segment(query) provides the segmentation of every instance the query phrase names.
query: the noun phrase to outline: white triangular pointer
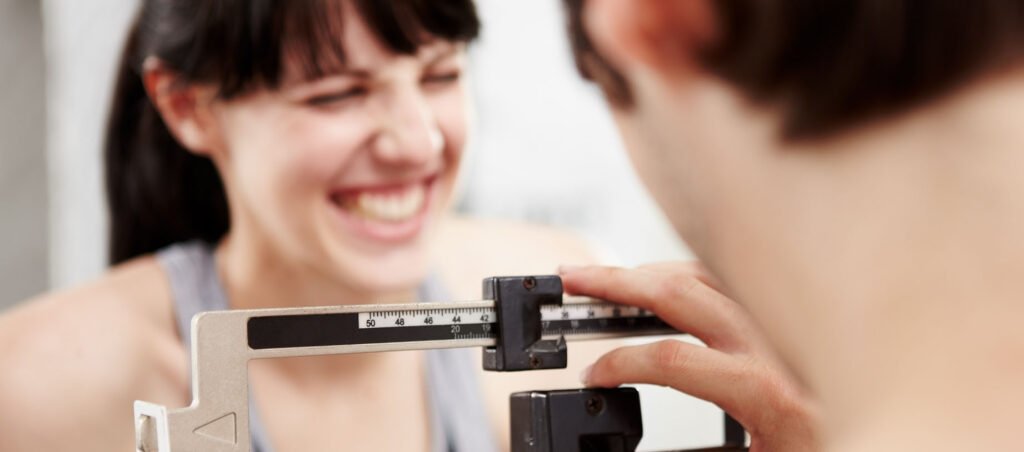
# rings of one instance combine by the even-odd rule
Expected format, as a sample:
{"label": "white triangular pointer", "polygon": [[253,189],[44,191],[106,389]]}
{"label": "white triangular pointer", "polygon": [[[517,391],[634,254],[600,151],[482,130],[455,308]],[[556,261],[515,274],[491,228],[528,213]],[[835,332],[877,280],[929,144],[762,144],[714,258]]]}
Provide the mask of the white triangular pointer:
{"label": "white triangular pointer", "polygon": [[229,444],[237,444],[236,425],[236,417],[235,413],[229,413],[208,423],[196,428],[193,432],[198,435]]}

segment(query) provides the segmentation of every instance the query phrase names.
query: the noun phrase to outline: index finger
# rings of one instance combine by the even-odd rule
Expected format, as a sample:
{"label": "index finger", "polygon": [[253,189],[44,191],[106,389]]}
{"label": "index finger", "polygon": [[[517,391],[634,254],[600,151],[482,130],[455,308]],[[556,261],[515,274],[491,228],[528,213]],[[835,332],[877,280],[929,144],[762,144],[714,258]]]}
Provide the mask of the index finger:
{"label": "index finger", "polygon": [[750,333],[750,326],[741,307],[694,276],[681,272],[658,270],[592,266],[588,267],[567,267],[560,269],[564,288],[568,293],[589,296],[648,310],[675,328],[697,337],[711,347],[726,350],[746,350],[748,345],[744,337]]}

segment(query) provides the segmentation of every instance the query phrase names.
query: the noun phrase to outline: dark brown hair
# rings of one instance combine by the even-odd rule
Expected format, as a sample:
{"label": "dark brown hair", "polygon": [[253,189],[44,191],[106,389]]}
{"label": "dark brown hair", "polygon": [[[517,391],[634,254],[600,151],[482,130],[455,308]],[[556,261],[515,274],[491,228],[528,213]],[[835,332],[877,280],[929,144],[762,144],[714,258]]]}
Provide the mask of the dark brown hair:
{"label": "dark brown hair", "polygon": [[[719,41],[702,52],[701,59],[710,71],[732,84],[752,100],[778,108],[783,117],[783,137],[794,139],[821,137],[891,114],[898,113],[951,92],[980,75],[1018,63],[1024,55],[1024,0],[709,0],[718,17]],[[582,26],[582,13],[586,0],[565,0],[569,17],[569,31],[578,68],[585,77],[598,82],[614,105],[626,108],[633,102],[628,81],[596,51]]]}
{"label": "dark brown hair", "polygon": [[276,88],[281,80],[284,56],[297,59],[307,77],[313,78],[330,72],[346,61],[340,38],[342,2],[349,2],[381,42],[396,53],[413,54],[426,40],[435,38],[468,43],[478,35],[480,26],[473,0],[145,0],[142,5],[123,52],[108,124],[105,147],[105,174],[110,224],[110,262],[115,264],[180,241],[197,239],[215,243],[227,232],[230,223],[228,207],[220,177],[210,160],[187,151],[173,138],[146,93],[141,76],[143,59],[154,55],[177,74],[180,83],[208,83],[218,86],[220,97],[228,99],[257,87]]}

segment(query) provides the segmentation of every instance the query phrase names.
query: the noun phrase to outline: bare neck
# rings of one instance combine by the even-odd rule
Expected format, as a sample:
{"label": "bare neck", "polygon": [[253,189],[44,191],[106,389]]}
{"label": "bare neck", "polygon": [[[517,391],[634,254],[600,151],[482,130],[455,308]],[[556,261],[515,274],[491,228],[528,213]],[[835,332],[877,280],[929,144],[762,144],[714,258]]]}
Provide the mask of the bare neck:
{"label": "bare neck", "polygon": [[[1018,73],[985,82],[910,117],[813,149],[793,150],[801,156],[779,165],[792,170],[780,184],[801,197],[790,204],[771,206],[800,225],[775,224],[781,232],[775,253],[787,269],[778,271],[782,284],[801,287],[786,321],[766,311],[761,314],[795,332],[777,333],[795,364],[824,402],[828,424],[826,435],[834,450],[1003,450],[1016,443],[1019,406],[1024,406],[1024,292],[1024,181],[1024,76]],[[781,306],[782,290],[768,309]]]}
{"label": "bare neck", "polygon": [[[285,260],[258,245],[259,241],[245,235],[246,231],[233,231],[217,248],[217,267],[232,309],[250,309],[358,304],[413,302],[416,295],[414,290],[386,293],[355,290],[314,268],[301,268],[281,263]],[[370,378],[384,366],[405,365],[415,362],[394,354],[369,354],[338,355],[266,360],[250,368],[254,376],[273,374],[307,385],[322,383],[337,384],[339,378]],[[376,372],[366,372],[377,368]]]}
{"label": "bare neck", "polygon": [[386,292],[360,290],[315,267],[302,267],[288,263],[272,250],[259,244],[266,241],[252,236],[245,231],[232,231],[217,248],[218,271],[221,276],[233,308],[251,309],[256,308],[323,306],[350,304],[394,303],[415,301],[415,289]]}

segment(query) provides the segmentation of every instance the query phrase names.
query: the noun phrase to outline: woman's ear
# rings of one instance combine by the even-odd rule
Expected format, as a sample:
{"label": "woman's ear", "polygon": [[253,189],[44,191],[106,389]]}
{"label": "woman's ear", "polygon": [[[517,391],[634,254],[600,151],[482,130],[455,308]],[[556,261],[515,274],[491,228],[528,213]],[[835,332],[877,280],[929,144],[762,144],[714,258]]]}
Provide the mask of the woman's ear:
{"label": "woman's ear", "polygon": [[678,76],[697,69],[700,52],[714,43],[717,37],[717,24],[711,0],[584,0],[583,24],[598,53],[626,75],[642,67],[650,68],[667,76]]}
{"label": "woman's ear", "polygon": [[171,133],[183,147],[198,155],[211,156],[222,148],[211,107],[216,97],[216,92],[214,88],[202,85],[187,85],[178,83],[178,75],[155,57],[148,57],[143,64],[143,82],[148,95]]}

